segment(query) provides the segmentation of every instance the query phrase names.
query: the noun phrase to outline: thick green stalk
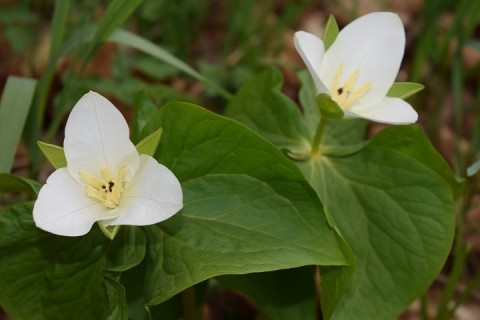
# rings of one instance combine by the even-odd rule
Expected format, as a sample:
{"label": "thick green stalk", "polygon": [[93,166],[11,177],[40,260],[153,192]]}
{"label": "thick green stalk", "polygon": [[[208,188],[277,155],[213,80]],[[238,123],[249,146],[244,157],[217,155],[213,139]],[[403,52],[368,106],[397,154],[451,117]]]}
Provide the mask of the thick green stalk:
{"label": "thick green stalk", "polygon": [[318,151],[321,140],[327,120],[326,118],[322,117],[317,128],[312,144],[312,146],[311,155],[315,155]]}

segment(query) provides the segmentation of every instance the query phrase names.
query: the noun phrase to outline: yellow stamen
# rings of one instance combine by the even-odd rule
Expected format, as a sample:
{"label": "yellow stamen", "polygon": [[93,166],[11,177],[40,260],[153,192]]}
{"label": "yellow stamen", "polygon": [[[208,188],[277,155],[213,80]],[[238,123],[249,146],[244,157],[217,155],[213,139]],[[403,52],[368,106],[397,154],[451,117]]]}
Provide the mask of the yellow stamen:
{"label": "yellow stamen", "polygon": [[340,78],[343,72],[343,64],[340,64],[337,68],[336,74],[335,75],[334,80],[331,87],[331,95],[333,98],[337,97],[342,94],[341,90],[339,93],[339,85]]}
{"label": "yellow stamen", "polygon": [[85,190],[86,188],[87,195],[98,200],[103,203],[104,206],[109,209],[114,209],[119,205],[122,194],[124,190],[124,178],[126,170],[126,165],[122,165],[119,169],[116,177],[111,173],[107,166],[103,165],[100,169],[101,177],[100,179],[83,172],[79,172],[79,175],[86,184]]}
{"label": "yellow stamen", "polygon": [[357,81],[360,75],[360,69],[356,69],[346,80],[343,84],[343,86],[340,85],[340,80],[342,76],[343,72],[343,64],[340,64],[337,68],[332,84],[330,87],[330,94],[333,100],[337,102],[342,109],[347,109],[354,103],[363,96],[370,90],[371,86],[371,82],[364,83],[359,89],[355,89]]}

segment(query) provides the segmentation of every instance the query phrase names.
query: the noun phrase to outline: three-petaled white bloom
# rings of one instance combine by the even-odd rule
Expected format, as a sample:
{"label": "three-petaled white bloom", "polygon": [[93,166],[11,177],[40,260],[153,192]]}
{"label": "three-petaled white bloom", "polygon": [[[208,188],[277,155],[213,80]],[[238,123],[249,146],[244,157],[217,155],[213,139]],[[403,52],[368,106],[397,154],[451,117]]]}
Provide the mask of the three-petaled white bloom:
{"label": "three-petaled white bloom", "polygon": [[296,32],[294,38],[295,46],[310,72],[313,78],[318,92],[329,94],[343,110],[346,117],[360,117],[383,123],[398,124],[406,124],[416,122],[419,116],[408,103],[399,98],[386,97],[386,94],[394,82],[399,70],[405,47],[405,33],[403,25],[399,17],[395,13],[382,12],[368,14],[355,20],[341,30],[333,44],[325,51],[323,41],[312,34],[302,31]]}
{"label": "three-petaled white bloom", "polygon": [[149,225],[168,219],[183,207],[183,196],[180,184],[173,173],[150,156],[140,155],[129,138],[128,125],[120,112],[105,97],[90,91],[82,97],[73,108],[67,122],[65,130],[64,149],[68,167],[59,169],[52,173],[38,195],[33,211],[33,217],[37,227],[55,234],[67,236],[78,236],[86,234],[98,220],[104,227],[122,225]]}

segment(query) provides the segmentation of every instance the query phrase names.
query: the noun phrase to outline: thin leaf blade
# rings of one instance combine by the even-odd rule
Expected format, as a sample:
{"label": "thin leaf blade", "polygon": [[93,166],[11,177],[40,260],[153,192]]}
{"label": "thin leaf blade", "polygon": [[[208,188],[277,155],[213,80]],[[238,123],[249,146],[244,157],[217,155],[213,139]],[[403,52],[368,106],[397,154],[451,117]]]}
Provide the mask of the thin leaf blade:
{"label": "thin leaf blade", "polygon": [[0,103],[0,146],[2,146],[2,155],[0,158],[0,172],[4,172],[9,173],[11,169],[17,148],[31,104],[36,85],[36,80],[11,76],[7,80]]}

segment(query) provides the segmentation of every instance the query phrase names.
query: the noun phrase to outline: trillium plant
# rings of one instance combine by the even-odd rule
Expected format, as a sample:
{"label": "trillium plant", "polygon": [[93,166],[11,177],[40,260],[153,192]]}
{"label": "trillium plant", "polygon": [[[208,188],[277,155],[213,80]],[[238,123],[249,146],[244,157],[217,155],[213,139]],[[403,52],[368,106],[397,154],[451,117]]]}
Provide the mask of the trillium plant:
{"label": "trillium plant", "polygon": [[357,117],[390,124],[409,124],[417,121],[418,116],[412,106],[400,98],[392,97],[387,97],[387,93],[396,79],[405,50],[405,33],[403,25],[399,17],[392,13],[372,13],[361,17],[351,23],[342,30],[327,50],[323,41],[312,34],[302,31],[296,32],[294,38],[295,46],[305,63],[313,78],[317,92],[328,94],[338,105],[347,117]]}
{"label": "trillium plant", "polygon": [[[399,16],[390,12],[370,13],[351,22],[340,31],[334,18],[330,17],[321,38],[304,31],[297,31],[292,40],[307,69],[298,71],[301,86],[298,96],[299,104],[282,93],[282,72],[272,67],[246,81],[220,115],[190,103],[171,102],[157,108],[144,93],[139,93],[131,111],[131,130],[121,112],[101,94],[86,92],[71,109],[66,123],[63,147],[38,142],[43,153],[55,169],[43,185],[36,181],[1,173],[0,187],[30,193],[33,200],[7,206],[0,214],[0,305],[12,319],[64,319],[72,316],[79,319],[200,319],[202,298],[223,287],[247,295],[266,319],[315,319],[320,309],[323,319],[395,319],[428,289],[444,265],[452,243],[454,227],[454,200],[463,186],[417,124],[418,114],[406,99],[424,87],[418,83],[396,82],[405,49],[405,31]],[[376,122],[388,125],[374,135],[366,135],[366,127]]]}
{"label": "trillium plant", "polygon": [[[170,217],[182,208],[182,190],[179,182],[172,172],[149,155],[140,155],[134,145],[129,139],[128,125],[122,115],[107,99],[96,93],[90,92],[83,96],[73,108],[68,119],[65,129],[64,149],[67,166],[56,170],[48,179],[46,184],[40,191],[33,209],[33,216],[36,226],[46,231],[63,236],[80,236],[88,232],[94,222],[98,221],[100,228],[112,238],[120,225],[148,225],[157,223]],[[109,226],[116,226],[110,232]]]}

